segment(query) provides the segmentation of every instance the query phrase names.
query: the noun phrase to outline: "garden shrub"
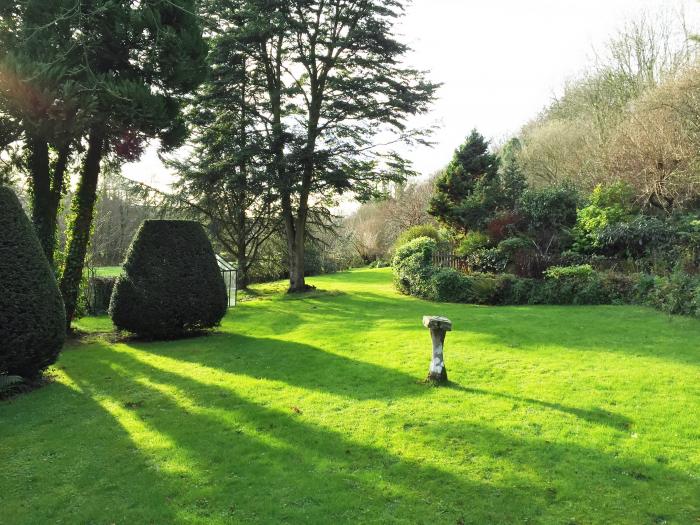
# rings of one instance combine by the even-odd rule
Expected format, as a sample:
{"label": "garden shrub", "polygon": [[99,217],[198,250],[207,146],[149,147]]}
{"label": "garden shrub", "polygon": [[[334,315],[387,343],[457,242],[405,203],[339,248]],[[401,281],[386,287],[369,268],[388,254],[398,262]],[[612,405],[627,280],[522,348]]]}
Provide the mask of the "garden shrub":
{"label": "garden shrub", "polygon": [[561,280],[567,279],[588,280],[594,277],[595,273],[592,267],[588,264],[560,267],[551,267],[545,271],[545,276],[550,279]]}
{"label": "garden shrub", "polygon": [[95,276],[88,279],[88,291],[89,295],[88,304],[88,310],[91,315],[101,315],[108,312],[112,294],[117,277],[107,277]]}
{"label": "garden shrub", "polygon": [[29,379],[35,378],[47,367],[55,362],[64,343],[66,324],[64,305],[52,270],[46,258],[32,226],[15,194],[9,188],[0,186],[0,374],[17,375]]}
{"label": "garden shrub", "polygon": [[482,232],[472,231],[465,235],[460,241],[455,251],[455,254],[462,257],[468,256],[477,251],[488,247],[490,241],[488,236]]}
{"label": "garden shrub", "polygon": [[507,256],[497,248],[479,249],[466,257],[467,264],[471,271],[478,273],[501,273],[505,271],[509,261]]}
{"label": "garden shrub", "polygon": [[429,299],[440,302],[452,302],[457,303],[470,302],[473,297],[471,283],[469,278],[453,268],[436,268],[431,277],[431,287],[429,293]]}
{"label": "garden shrub", "polygon": [[628,274],[610,271],[599,272],[597,282],[606,295],[608,302],[619,305],[624,304],[633,304],[638,303],[638,289],[640,278],[640,274]]}
{"label": "garden shrub", "polygon": [[631,220],[638,208],[635,202],[634,189],[628,184],[624,182],[617,182],[606,186],[600,184],[594,189],[590,197],[588,205],[580,209],[577,214],[577,221],[574,230],[575,241],[574,246],[577,251],[584,253],[590,252],[601,247],[600,234],[604,229],[610,225],[627,222]]}
{"label": "garden shrub", "polygon": [[147,338],[170,338],[182,336],[189,332],[211,328],[219,324],[227,309],[227,292],[210,243],[201,225],[191,221],[169,221],[149,220],[144,222],[135,236],[127,254],[122,273],[117,279],[112,296],[109,312],[114,324],[119,328]]}
{"label": "garden shrub", "polygon": [[384,260],[380,258],[376,259],[370,263],[368,267],[373,269],[375,268],[377,269],[386,268],[392,265],[389,262]]}
{"label": "garden shrub", "polygon": [[530,278],[523,278],[510,275],[503,275],[504,286],[502,284],[503,295],[499,304],[508,305],[519,305],[531,303],[536,288],[540,282]]}
{"label": "garden shrub", "polygon": [[700,288],[700,279],[683,273],[676,273],[668,278],[657,277],[654,281],[654,287],[649,294],[647,300],[648,304],[668,314],[691,315],[696,315],[699,313],[697,307],[698,288]]}
{"label": "garden shrub", "polygon": [[498,276],[482,274],[471,274],[467,277],[471,293],[468,302],[475,304],[488,305],[499,304],[498,298],[499,294],[500,280]]}
{"label": "garden shrub", "polygon": [[432,256],[437,246],[436,240],[426,237],[419,237],[398,248],[392,262],[394,270],[394,283],[398,290],[402,293],[428,299],[432,298],[433,294],[430,280],[435,269],[432,265]]}
{"label": "garden shrub", "polygon": [[406,244],[416,239],[426,237],[432,239],[437,243],[441,243],[441,236],[439,230],[434,225],[428,224],[424,224],[411,227],[403,232],[397,239],[394,244],[394,249],[395,251]]}
{"label": "garden shrub", "polygon": [[625,274],[608,270],[598,272],[589,264],[551,267],[546,271],[543,279],[524,278],[509,274],[471,273],[466,275],[454,269],[432,266],[432,256],[437,246],[433,239],[420,238],[406,244],[398,250],[393,262],[396,287],[403,293],[434,301],[496,305],[541,304],[578,305],[615,304],[643,304],[655,307],[671,314],[700,315],[700,278],[681,273],[665,278],[641,274]]}

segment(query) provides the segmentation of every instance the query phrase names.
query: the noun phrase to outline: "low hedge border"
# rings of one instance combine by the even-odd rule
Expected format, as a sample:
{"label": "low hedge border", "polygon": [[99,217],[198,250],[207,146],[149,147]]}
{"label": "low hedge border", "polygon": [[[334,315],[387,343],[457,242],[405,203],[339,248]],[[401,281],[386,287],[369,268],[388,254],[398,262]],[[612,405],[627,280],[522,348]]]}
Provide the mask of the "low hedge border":
{"label": "low hedge border", "polygon": [[488,305],[521,305],[526,304],[579,305],[626,304],[651,306],[667,313],[700,317],[700,278],[685,274],[676,274],[668,278],[641,274],[623,274],[610,271],[597,271],[588,265],[549,268],[543,279],[522,278],[509,274],[464,274],[451,268],[436,267],[432,263],[432,254],[436,248],[436,242],[429,238],[418,238],[401,247],[397,252],[393,261],[395,285],[400,292],[436,302],[449,302]]}

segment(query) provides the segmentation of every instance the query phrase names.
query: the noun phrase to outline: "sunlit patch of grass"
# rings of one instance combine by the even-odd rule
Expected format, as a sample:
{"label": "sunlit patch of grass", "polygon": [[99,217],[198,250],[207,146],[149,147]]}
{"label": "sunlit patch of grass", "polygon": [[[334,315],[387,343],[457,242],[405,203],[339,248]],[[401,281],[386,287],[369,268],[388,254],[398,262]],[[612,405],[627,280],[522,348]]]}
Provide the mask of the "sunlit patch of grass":
{"label": "sunlit patch of grass", "polygon": [[121,274],[122,268],[121,266],[106,266],[104,267],[95,267],[94,270],[96,277],[117,277]]}
{"label": "sunlit patch of grass", "polygon": [[[79,327],[93,335],[71,342],[56,365],[54,383],[0,405],[0,451],[4,462],[0,485],[4,523],[392,523],[691,524],[700,519],[700,433],[697,416],[700,399],[700,322],[692,319],[667,317],[649,309],[629,307],[484,307],[428,303],[394,293],[389,270],[362,270],[310,279],[319,291],[291,297],[282,295],[285,283],[253,287],[259,297],[230,310],[218,331],[205,337],[166,342],[138,342],[99,334],[112,328],[107,318],[80,320]],[[456,328],[448,334],[445,349],[450,385],[438,388],[423,383],[430,359],[430,339],[420,320],[426,314],[446,315]]]}

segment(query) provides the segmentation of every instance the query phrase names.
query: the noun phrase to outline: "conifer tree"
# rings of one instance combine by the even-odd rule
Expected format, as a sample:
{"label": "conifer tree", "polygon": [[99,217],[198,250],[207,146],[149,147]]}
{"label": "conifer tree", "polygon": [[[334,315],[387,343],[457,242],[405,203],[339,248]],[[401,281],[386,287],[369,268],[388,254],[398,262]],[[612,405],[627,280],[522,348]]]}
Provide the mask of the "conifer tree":
{"label": "conifer tree", "polygon": [[497,155],[489,152],[489,143],[474,129],[465,142],[455,152],[452,160],[436,182],[434,195],[429,205],[429,213],[445,224],[459,231],[482,230],[486,225],[498,206],[501,195],[499,176],[499,160]]}

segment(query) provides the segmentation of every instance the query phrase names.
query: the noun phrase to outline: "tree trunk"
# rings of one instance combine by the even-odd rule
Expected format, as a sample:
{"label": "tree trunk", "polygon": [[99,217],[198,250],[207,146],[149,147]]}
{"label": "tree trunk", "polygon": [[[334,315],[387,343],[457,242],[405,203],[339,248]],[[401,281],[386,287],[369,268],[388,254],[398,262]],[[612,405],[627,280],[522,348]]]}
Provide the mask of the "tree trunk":
{"label": "tree trunk", "polygon": [[293,216],[291,210],[285,215],[285,224],[286,228],[289,262],[289,270],[290,284],[288,289],[288,293],[296,293],[308,291],[311,287],[305,283],[305,248],[306,226],[306,211],[301,205],[297,217]]}
{"label": "tree trunk", "polygon": [[28,168],[32,182],[31,190],[32,222],[45,255],[52,267],[55,241],[55,218],[53,222],[53,230],[50,211],[51,191],[50,183],[49,146],[47,141],[37,136],[29,136],[28,141]]}
{"label": "tree trunk", "polygon": [[81,172],[81,176],[74,199],[72,210],[74,215],[71,226],[64,270],[60,282],[60,287],[64,300],[66,311],[67,326],[70,330],[70,325],[75,313],[84,264],[91,231],[100,167],[104,146],[104,137],[101,131],[92,128],[89,137],[87,154]]}
{"label": "tree trunk", "polygon": [[249,282],[249,263],[248,258],[246,252],[246,247],[244,242],[242,245],[239,242],[237,262],[238,267],[237,274],[237,287],[240,289],[247,289]]}
{"label": "tree trunk", "polygon": [[28,148],[29,152],[28,165],[32,182],[32,196],[31,200],[32,214],[32,221],[46,257],[52,267],[54,266],[54,256],[56,245],[56,238],[59,206],[63,194],[65,174],[67,168],[70,151],[70,147],[66,145],[59,150],[57,159],[52,174],[49,156],[49,144],[44,140],[38,137],[29,137],[28,142]]}

